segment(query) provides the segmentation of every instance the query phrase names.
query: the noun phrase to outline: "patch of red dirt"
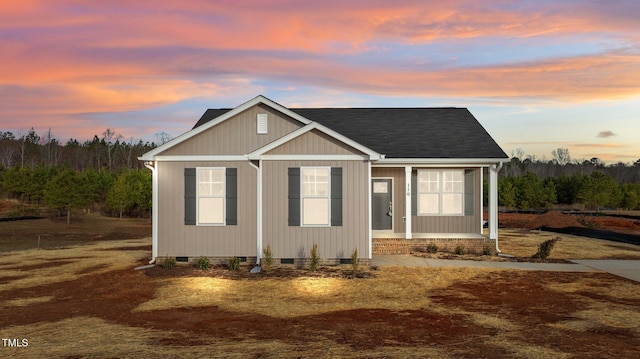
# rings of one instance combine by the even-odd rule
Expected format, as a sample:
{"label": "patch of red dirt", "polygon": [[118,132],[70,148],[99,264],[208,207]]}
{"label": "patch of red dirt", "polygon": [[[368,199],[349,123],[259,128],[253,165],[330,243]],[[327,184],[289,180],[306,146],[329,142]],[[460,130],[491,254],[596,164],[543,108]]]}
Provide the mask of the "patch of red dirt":
{"label": "patch of red dirt", "polygon": [[514,228],[535,229],[543,227],[559,228],[572,227],[584,227],[574,216],[555,211],[549,211],[543,214],[502,213],[499,214],[499,220],[503,226]]}
{"label": "patch of red dirt", "polygon": [[[549,211],[543,214],[517,213],[499,213],[500,226],[509,228],[532,229],[538,229],[543,227],[560,229],[561,228],[574,227],[603,230],[634,235],[640,234],[640,221],[636,219],[604,215],[567,214],[557,211]],[[602,237],[605,240],[610,238]]]}
{"label": "patch of red dirt", "polygon": [[598,228],[606,229],[619,230],[640,230],[640,221],[626,218],[613,217],[603,216],[587,216],[584,220],[597,224]]}
{"label": "patch of red dirt", "polygon": [[52,260],[43,263],[28,265],[21,265],[10,267],[3,268],[5,269],[13,270],[28,271],[37,269],[50,268],[65,265],[73,262],[70,260]]}
{"label": "patch of red dirt", "polygon": [[[153,298],[157,279],[133,268],[98,274],[89,274],[73,281],[0,292],[0,300],[47,295],[53,296],[52,301],[21,307],[0,307],[0,328],[39,322],[51,322],[78,316],[91,316],[130,326],[170,330],[172,335],[153,340],[156,345],[206,345],[215,338],[273,340],[302,345],[319,337],[357,349],[391,346],[436,346],[446,350],[455,356],[474,357],[504,357],[514,354],[489,344],[487,338],[501,333],[502,329],[476,323],[466,314],[444,314],[429,309],[396,311],[373,308],[341,311],[289,318],[279,318],[249,313],[228,312],[215,307],[182,308],[132,313],[133,308]],[[525,328],[526,334],[518,332],[516,340],[572,353],[578,357],[598,357],[604,354],[617,357],[629,357],[640,345],[640,338],[628,330],[604,327],[585,332],[570,331],[548,325],[565,320],[571,320],[575,311],[589,308],[583,299],[587,294],[557,292],[549,289],[549,284],[573,282],[588,275],[614,286],[617,278],[606,274],[588,273],[528,272],[495,272],[429,294],[435,305],[502,318]],[[640,300],[630,299],[623,304],[640,307]],[[601,295],[597,300],[605,301],[613,299]]]}
{"label": "patch of red dirt", "polygon": [[171,269],[165,269],[159,266],[144,270],[145,274],[151,277],[211,277],[233,279],[250,279],[257,280],[270,277],[281,278],[293,278],[304,277],[327,278],[331,277],[338,278],[345,278],[349,279],[356,278],[368,278],[375,277],[374,273],[366,271],[359,271],[354,274],[353,270],[333,267],[319,267],[316,271],[312,272],[306,269],[293,266],[274,267],[269,274],[264,271],[257,273],[250,273],[250,267],[245,266],[241,266],[239,270],[233,271],[224,265],[215,265],[205,270],[198,270],[193,266],[184,264]]}
{"label": "patch of red dirt", "polygon": [[[584,332],[577,332],[548,325],[573,319],[576,311],[589,309],[589,305],[583,297],[590,297],[599,301],[618,303],[619,299],[600,295],[594,296],[589,293],[565,293],[549,290],[547,286],[556,283],[570,283],[586,276],[601,279],[603,284],[612,285],[617,278],[613,275],[600,273],[574,273],[533,271],[531,272],[503,272],[490,274],[485,278],[464,282],[452,289],[444,289],[432,296],[434,301],[443,305],[456,306],[466,311],[477,312],[504,318],[513,323],[526,327],[526,335],[518,339],[526,342],[555,349],[560,352],[570,352],[578,357],[637,357],[640,339],[632,330],[604,326]],[[640,307],[640,300],[624,300],[625,305]]]}

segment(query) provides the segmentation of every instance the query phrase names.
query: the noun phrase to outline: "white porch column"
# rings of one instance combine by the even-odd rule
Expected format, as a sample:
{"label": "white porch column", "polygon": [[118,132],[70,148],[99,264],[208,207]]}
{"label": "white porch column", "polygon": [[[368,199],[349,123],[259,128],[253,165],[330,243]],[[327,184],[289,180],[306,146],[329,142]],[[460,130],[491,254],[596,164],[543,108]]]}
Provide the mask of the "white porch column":
{"label": "white porch column", "polygon": [[488,216],[489,238],[495,240],[496,240],[496,248],[498,248],[498,242],[497,244],[498,236],[498,178],[497,174],[500,169],[497,165],[491,165],[489,168],[489,181]]}
{"label": "white porch column", "polygon": [[411,180],[412,166],[405,166],[405,196],[406,194],[405,203],[405,239],[412,239],[412,210],[411,195],[413,190],[411,187]]}

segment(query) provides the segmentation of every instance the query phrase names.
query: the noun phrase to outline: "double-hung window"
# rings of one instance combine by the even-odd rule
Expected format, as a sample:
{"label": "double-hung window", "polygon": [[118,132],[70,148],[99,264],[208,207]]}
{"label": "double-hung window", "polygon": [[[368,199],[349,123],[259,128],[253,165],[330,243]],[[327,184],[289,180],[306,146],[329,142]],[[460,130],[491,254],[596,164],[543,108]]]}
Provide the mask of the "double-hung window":
{"label": "double-hung window", "polygon": [[456,216],[465,214],[464,206],[465,194],[465,174],[464,170],[434,170],[426,169],[424,170],[418,170],[417,176],[418,210],[418,215],[433,215]]}
{"label": "double-hung window", "polygon": [[200,167],[196,168],[184,168],[184,225],[238,225],[238,205],[237,168],[211,167]]}
{"label": "double-hung window", "polygon": [[288,226],[326,227],[343,225],[343,203],[342,192],[343,180],[341,167],[290,167],[288,171]]}
{"label": "double-hung window", "polygon": [[199,225],[225,225],[225,168],[197,168],[197,216]]}
{"label": "double-hung window", "polygon": [[301,200],[302,226],[330,226],[330,206],[331,185],[330,181],[331,175],[331,171],[330,167],[301,167]]}

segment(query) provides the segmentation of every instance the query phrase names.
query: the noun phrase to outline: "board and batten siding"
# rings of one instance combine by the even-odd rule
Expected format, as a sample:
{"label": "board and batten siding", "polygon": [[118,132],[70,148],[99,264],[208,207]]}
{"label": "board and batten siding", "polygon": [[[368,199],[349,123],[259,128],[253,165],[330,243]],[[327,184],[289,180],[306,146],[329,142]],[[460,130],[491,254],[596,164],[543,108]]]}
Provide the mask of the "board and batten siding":
{"label": "board and batten siding", "polygon": [[[422,216],[412,215],[412,233],[416,234],[447,233],[480,233],[479,225],[481,212],[479,199],[480,189],[480,169],[475,168],[474,171],[474,178],[473,215],[459,216]],[[406,216],[405,209],[405,203],[406,197],[404,189],[405,183],[405,167],[395,168],[373,167],[372,172],[372,178],[380,177],[393,178],[393,192],[394,233],[401,234],[405,232],[405,223],[402,216]],[[418,190],[413,187],[412,192]],[[416,166],[412,169],[416,170]]]}
{"label": "board and batten siding", "polygon": [[266,153],[268,155],[296,154],[311,155],[323,154],[324,155],[341,155],[362,154],[359,151],[345,144],[334,139],[322,132],[314,129],[295,138],[281,145]]}
{"label": "board and batten siding", "polygon": [[[256,257],[256,216],[257,177],[256,170],[247,162],[189,161],[187,162],[157,162],[159,179],[158,184],[158,256],[183,256],[194,257],[205,256],[216,257],[239,256]],[[238,190],[237,217],[237,225],[217,226],[184,225],[184,169],[196,167],[230,167],[237,168],[237,186]]]}
{"label": "board and batten siding", "polygon": [[[159,155],[166,156],[189,155],[242,155],[247,154],[292,132],[301,127],[303,124],[264,105],[256,105],[191,138],[168,149]],[[267,114],[268,124],[268,134],[257,134],[257,114]]]}
{"label": "board and batten siding", "polygon": [[[310,249],[315,242],[318,246],[319,253],[322,258],[349,258],[356,247],[360,258],[370,258],[368,239],[369,228],[368,205],[368,167],[366,161],[350,161],[346,160],[336,161],[309,161],[289,160],[287,161],[262,161],[263,198],[263,248],[270,244],[274,258],[308,258]],[[328,227],[305,227],[288,225],[288,168],[313,166],[342,167],[343,201],[343,225]]]}

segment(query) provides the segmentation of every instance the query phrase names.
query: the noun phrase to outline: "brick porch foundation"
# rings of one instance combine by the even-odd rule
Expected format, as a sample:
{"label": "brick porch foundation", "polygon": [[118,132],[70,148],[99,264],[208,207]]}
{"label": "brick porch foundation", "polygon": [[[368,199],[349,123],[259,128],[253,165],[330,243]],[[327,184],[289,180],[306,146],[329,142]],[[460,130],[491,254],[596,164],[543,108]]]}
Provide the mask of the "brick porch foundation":
{"label": "brick porch foundation", "polygon": [[454,252],[455,248],[459,246],[463,248],[468,253],[474,253],[481,254],[484,248],[489,248],[495,252],[495,241],[488,238],[418,238],[414,239],[394,238],[374,238],[372,241],[372,252],[374,255],[389,254],[408,254],[414,251],[420,251],[424,252],[428,246],[435,244],[438,248],[438,252]]}

